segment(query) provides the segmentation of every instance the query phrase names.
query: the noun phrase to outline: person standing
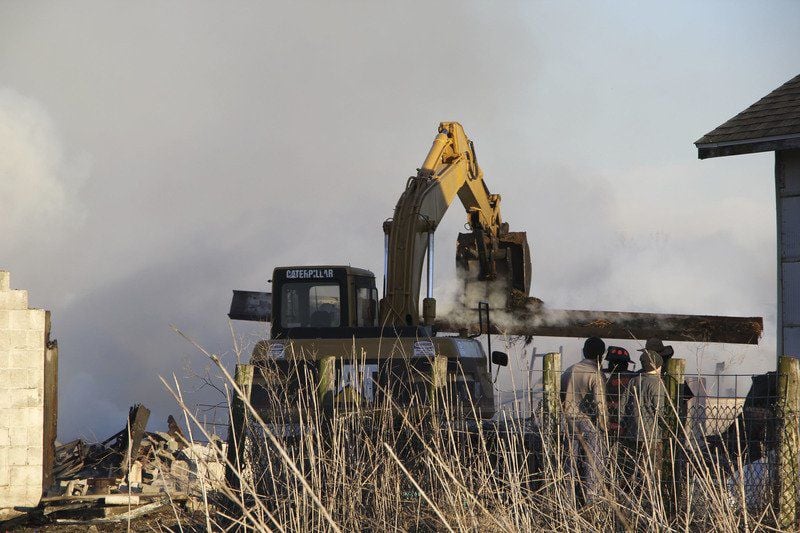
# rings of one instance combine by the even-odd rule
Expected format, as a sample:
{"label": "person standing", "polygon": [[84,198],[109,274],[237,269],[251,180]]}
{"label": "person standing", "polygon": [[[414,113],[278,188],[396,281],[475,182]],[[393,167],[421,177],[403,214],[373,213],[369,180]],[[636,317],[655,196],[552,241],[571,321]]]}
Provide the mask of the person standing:
{"label": "person standing", "polygon": [[627,449],[626,474],[635,486],[640,486],[645,478],[658,479],[662,444],[661,437],[666,399],[666,391],[661,377],[662,357],[657,351],[645,349],[640,356],[642,370],[631,379],[620,402],[620,409],[623,414],[622,421],[624,431],[622,442]]}
{"label": "person standing", "polygon": [[[665,345],[661,339],[657,338],[650,338],[646,341],[645,348],[638,350],[644,353],[644,351],[655,352],[660,356],[662,361],[661,372],[662,379],[667,387],[671,384],[672,377],[667,372],[667,363],[674,355],[674,348],[670,345]],[[678,385],[679,389],[679,395],[677,408],[679,417],[682,424],[686,423],[688,402],[695,396],[685,379],[682,384]]]}
{"label": "person standing", "polygon": [[561,398],[566,432],[570,446],[568,464],[569,470],[579,475],[584,501],[591,504],[600,495],[605,459],[606,435],[608,424],[608,413],[606,405],[605,379],[600,368],[606,344],[599,337],[589,337],[584,343],[582,360],[566,369],[561,377]]}
{"label": "person standing", "polygon": [[623,394],[630,380],[634,377],[635,373],[630,371],[629,368],[632,362],[629,353],[625,348],[614,346],[609,346],[606,355],[605,359],[608,365],[605,372],[608,376],[605,386],[606,387],[607,403],[609,413],[608,428],[609,436],[613,438],[618,438],[624,433],[621,424],[622,413],[619,408],[619,404]]}

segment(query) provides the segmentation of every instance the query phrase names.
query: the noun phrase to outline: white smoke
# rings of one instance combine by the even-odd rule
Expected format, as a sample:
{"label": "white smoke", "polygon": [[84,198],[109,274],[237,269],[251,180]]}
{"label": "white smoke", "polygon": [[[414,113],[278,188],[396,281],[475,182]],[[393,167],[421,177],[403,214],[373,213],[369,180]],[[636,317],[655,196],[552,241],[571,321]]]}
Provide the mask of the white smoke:
{"label": "white smoke", "polygon": [[3,215],[0,219],[0,242],[7,253],[21,245],[29,245],[36,240],[46,243],[54,242],[53,233],[58,234],[65,226],[74,226],[80,222],[81,216],[77,200],[76,190],[85,174],[86,165],[81,162],[65,158],[64,151],[50,116],[41,104],[7,87],[0,87],[0,197],[3,201]]}

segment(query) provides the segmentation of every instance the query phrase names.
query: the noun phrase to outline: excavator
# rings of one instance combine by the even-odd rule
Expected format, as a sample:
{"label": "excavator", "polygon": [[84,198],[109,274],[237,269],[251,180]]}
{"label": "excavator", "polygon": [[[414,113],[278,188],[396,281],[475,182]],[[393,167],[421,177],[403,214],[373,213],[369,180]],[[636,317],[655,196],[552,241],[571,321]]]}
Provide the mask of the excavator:
{"label": "excavator", "polygon": [[[494,390],[491,378],[493,365],[508,365],[508,355],[491,349],[491,333],[526,336],[584,337],[593,336],[630,340],[657,337],[668,340],[757,344],[763,330],[763,318],[547,309],[539,299],[529,296],[531,281],[531,257],[526,232],[510,232],[500,213],[500,196],[489,192],[472,143],[457,122],[443,122],[421,167],[408,180],[390,219],[385,221],[383,298],[379,299],[374,274],[368,270],[349,266],[325,265],[277,267],[272,273],[272,293],[234,291],[229,318],[271,322],[270,338],[257,342],[250,360],[255,367],[278,369],[290,389],[299,390],[298,376],[311,376],[315,387],[327,390],[327,404],[344,397],[359,403],[376,403],[386,391],[392,391],[393,402],[430,398],[431,387],[451,382],[458,397],[471,405],[476,417],[487,419],[495,414]],[[465,209],[468,232],[457,235],[456,256],[457,275],[462,282],[457,311],[437,319],[434,295],[434,232],[457,196]],[[256,373],[250,400],[257,406],[268,403],[269,385]],[[423,269],[427,278],[427,291],[420,308]],[[396,391],[390,383],[406,384],[405,390]],[[487,351],[476,338],[486,334]],[[290,404],[294,391],[286,390]],[[490,306],[495,320],[490,321]]]}
{"label": "excavator", "polygon": [[[455,383],[458,396],[470,402],[472,412],[479,418],[490,418],[496,413],[491,375],[492,365],[506,365],[509,359],[504,352],[491,352],[489,358],[475,335],[443,336],[436,332],[436,301],[433,296],[435,230],[457,196],[466,211],[468,233],[459,234],[456,249],[456,266],[463,285],[462,305],[471,310],[478,305],[478,321],[486,326],[478,334],[489,332],[489,298],[507,308],[527,299],[531,282],[531,257],[525,232],[509,232],[509,225],[501,219],[500,196],[489,192],[473,146],[459,122],[443,122],[421,167],[409,178],[391,217],[382,224],[385,236],[383,297],[379,300],[374,274],[366,269],[337,265],[287,266],[273,269],[271,293],[234,291],[230,319],[270,321],[270,338],[257,342],[250,361],[257,369],[268,364],[282,372],[288,382],[302,375],[312,375],[316,384],[329,388],[328,402],[344,396],[366,404],[376,402],[388,390],[394,390],[393,401],[403,403],[429,395],[431,382],[419,377],[436,375],[433,381]],[[268,384],[256,373],[250,399],[257,408],[268,402]],[[426,257],[427,292],[420,313],[420,294]],[[399,392],[392,383],[404,384]],[[353,359],[358,359],[358,370],[354,370]]]}

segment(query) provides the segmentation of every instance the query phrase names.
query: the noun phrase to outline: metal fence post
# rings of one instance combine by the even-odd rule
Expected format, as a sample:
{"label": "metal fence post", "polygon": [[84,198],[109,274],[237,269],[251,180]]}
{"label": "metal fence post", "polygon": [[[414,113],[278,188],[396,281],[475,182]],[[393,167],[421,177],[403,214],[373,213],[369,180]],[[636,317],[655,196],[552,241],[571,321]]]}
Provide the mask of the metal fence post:
{"label": "metal fence post", "polygon": [[684,399],[682,394],[685,377],[686,360],[679,358],[672,358],[667,361],[665,370],[664,381],[669,402],[664,412],[664,419],[666,430],[666,439],[664,440],[662,469],[663,493],[665,504],[669,513],[673,515],[677,510],[682,491],[680,490],[681,472],[679,461],[680,457],[680,447],[677,442],[686,435],[682,424],[686,416]]}
{"label": "metal fence post", "polygon": [[235,488],[239,487],[239,478],[238,473],[242,471],[245,446],[244,442],[247,428],[247,411],[246,402],[250,401],[250,396],[254,374],[254,365],[238,364],[235,368],[234,380],[236,385],[242,392],[241,396],[236,392],[232,398],[227,450],[226,481],[230,487]]}
{"label": "metal fence post", "polygon": [[778,508],[778,525],[781,529],[792,530],[796,527],[797,514],[798,482],[798,413],[800,413],[800,360],[789,356],[783,356],[779,358],[778,373],[778,395],[776,405],[776,412],[779,429],[778,434],[776,504]]}
{"label": "metal fence post", "polygon": [[556,352],[553,352],[544,354],[543,361],[543,375],[542,379],[543,389],[543,414],[542,427],[545,428],[545,438],[550,439],[551,443],[555,445],[558,434],[559,413],[560,409],[561,369],[561,354]]}

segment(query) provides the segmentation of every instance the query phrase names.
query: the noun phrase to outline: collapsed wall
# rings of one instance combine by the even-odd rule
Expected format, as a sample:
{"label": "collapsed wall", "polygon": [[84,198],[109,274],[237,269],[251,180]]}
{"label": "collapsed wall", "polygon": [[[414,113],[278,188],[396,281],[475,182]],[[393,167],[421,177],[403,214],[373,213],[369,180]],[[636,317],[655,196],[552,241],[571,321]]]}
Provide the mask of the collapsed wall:
{"label": "collapsed wall", "polygon": [[27,290],[10,290],[10,273],[0,270],[0,520],[13,516],[18,511],[38,505],[44,489],[51,483],[57,420],[57,344],[50,339],[50,312],[42,309],[29,309]]}

